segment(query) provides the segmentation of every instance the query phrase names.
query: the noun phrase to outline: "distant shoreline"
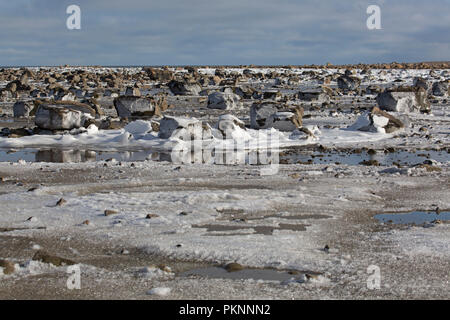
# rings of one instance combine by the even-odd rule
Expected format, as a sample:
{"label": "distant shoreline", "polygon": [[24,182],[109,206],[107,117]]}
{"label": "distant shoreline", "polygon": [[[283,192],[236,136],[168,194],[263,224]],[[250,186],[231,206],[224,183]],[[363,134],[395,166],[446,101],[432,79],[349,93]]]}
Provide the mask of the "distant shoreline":
{"label": "distant shoreline", "polygon": [[342,68],[357,69],[450,69],[450,61],[437,61],[433,62],[412,62],[404,63],[398,62],[367,64],[347,64],[335,65],[330,63],[321,65],[241,65],[165,65],[123,65],[125,66],[117,65],[106,66],[92,65],[71,65],[49,66],[26,66],[22,65],[18,66],[0,66],[1,69],[24,68],[62,68],[66,67],[77,68],[141,68],[145,67],[162,68],[166,67],[173,68],[193,67],[196,68],[289,68],[312,69],[322,69],[326,68],[333,69],[344,69]]}

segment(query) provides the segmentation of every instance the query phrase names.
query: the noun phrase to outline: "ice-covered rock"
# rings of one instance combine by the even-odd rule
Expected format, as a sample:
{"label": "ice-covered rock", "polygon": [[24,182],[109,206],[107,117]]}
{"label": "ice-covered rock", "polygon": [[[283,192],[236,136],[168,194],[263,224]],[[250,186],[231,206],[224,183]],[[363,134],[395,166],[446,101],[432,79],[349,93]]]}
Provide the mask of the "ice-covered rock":
{"label": "ice-covered rock", "polygon": [[56,101],[57,100],[64,101],[74,101],[76,100],[76,96],[72,92],[68,92],[66,93],[62,93],[55,96]]}
{"label": "ice-covered rock", "polygon": [[51,105],[62,106],[71,110],[74,110],[82,112],[83,114],[87,114],[93,117],[97,114],[96,110],[89,105],[88,104],[75,101],[51,101],[49,104]]}
{"label": "ice-covered rock", "polygon": [[303,101],[314,102],[318,103],[329,102],[330,98],[328,94],[324,89],[320,88],[318,89],[303,90],[298,93],[298,99]]}
{"label": "ice-covered rock", "polygon": [[139,88],[133,87],[127,87],[125,92],[125,96],[141,96],[141,92],[140,92]]}
{"label": "ice-covered rock", "polygon": [[338,78],[337,79],[338,88],[343,90],[346,91],[352,91],[358,89],[360,85],[361,81],[359,78],[351,76],[346,74],[346,75],[341,76]]}
{"label": "ice-covered rock", "polygon": [[234,92],[242,98],[245,99],[251,99],[256,91],[255,89],[249,86],[239,86],[234,88]]}
{"label": "ice-covered rock", "polygon": [[165,139],[174,138],[179,139],[184,141],[201,140],[208,139],[212,137],[211,129],[208,124],[204,124],[196,118],[187,118],[179,117],[165,116],[160,122],[159,134],[159,138]]}
{"label": "ice-covered rock", "polygon": [[270,128],[274,128],[280,131],[293,131],[301,126],[301,121],[299,121],[298,117],[295,113],[289,112],[276,112],[269,117],[267,123],[267,127]]}
{"label": "ice-covered rock", "polygon": [[124,127],[125,130],[130,133],[134,135],[143,134],[145,134],[152,131],[153,129],[151,121],[137,120],[132,122],[131,122]]}
{"label": "ice-covered rock", "polygon": [[421,88],[428,92],[429,89],[429,85],[427,80],[421,77],[415,77],[413,81],[413,86],[417,88]]}
{"label": "ice-covered rock", "polygon": [[17,101],[13,106],[13,114],[15,118],[22,117],[28,117],[30,116],[30,112],[33,110],[34,106],[31,104],[27,102],[21,101]]}
{"label": "ice-covered rock", "polygon": [[246,131],[247,131],[245,125],[241,120],[234,116],[229,114],[221,115],[218,120],[217,125],[216,123],[215,128],[220,132],[220,136],[215,135],[217,138],[230,139],[238,139],[241,137],[249,137]]}
{"label": "ice-covered rock", "polygon": [[254,129],[260,129],[267,128],[267,121],[270,116],[278,111],[277,105],[273,103],[269,103],[265,102],[267,103],[254,103],[251,107],[250,111],[250,115],[251,127]]}
{"label": "ice-covered rock", "polygon": [[84,121],[82,112],[77,110],[70,109],[62,105],[50,105],[40,104],[37,109],[35,116],[35,123],[38,127],[42,129],[53,130],[69,130],[74,128],[78,128],[82,126]]}
{"label": "ice-covered rock", "polygon": [[179,81],[175,80],[171,80],[168,84],[170,91],[175,95],[192,95],[196,96],[200,94],[201,90],[202,89],[200,85],[196,83],[186,83]]}
{"label": "ice-covered rock", "polygon": [[[250,111],[250,115],[251,127],[254,129],[263,129],[271,127],[283,127],[282,122],[285,121],[291,122],[294,127],[288,125],[294,129],[286,131],[291,131],[297,128],[302,126],[302,120],[304,111],[301,106],[290,106],[284,105],[280,106],[276,104],[268,102],[262,103],[256,103],[252,105]],[[275,114],[280,113],[277,115]]]}
{"label": "ice-covered rock", "polygon": [[268,90],[263,93],[263,99],[278,101],[279,101],[282,99],[282,95],[280,91],[278,90]]}
{"label": "ice-covered rock", "polygon": [[133,96],[120,96],[114,100],[114,105],[118,115],[121,118],[128,118],[134,116],[144,116],[151,117],[155,115],[160,115],[159,109],[154,105],[153,101],[149,98],[144,98]]}
{"label": "ice-covered rock", "polygon": [[432,90],[432,94],[435,96],[449,96],[450,94],[449,82],[447,81],[443,81],[441,82],[437,82],[433,83]]}
{"label": "ice-covered rock", "polygon": [[397,88],[386,90],[382,93],[378,94],[376,100],[380,109],[387,111],[400,112],[410,113],[415,112],[430,112],[430,104],[427,98],[427,95],[425,90],[421,88],[412,88]]}
{"label": "ice-covered rock", "polygon": [[404,128],[405,126],[402,121],[399,120],[388,113],[383,111],[379,107],[375,107],[371,110],[366,112],[358,118],[356,122],[352,125],[347,128],[350,130],[354,130],[371,132],[392,133],[399,130]]}
{"label": "ice-covered rock", "polygon": [[208,100],[207,107],[210,109],[217,109],[226,110],[242,108],[244,106],[243,105],[240,98],[237,94],[231,93],[218,92],[214,92],[208,96]]}
{"label": "ice-covered rock", "polygon": [[[313,128],[301,127],[294,130],[289,137],[290,139],[295,140],[306,140],[315,139],[317,138],[316,133],[319,136],[320,132],[317,127]],[[316,134],[314,133],[315,130]]]}

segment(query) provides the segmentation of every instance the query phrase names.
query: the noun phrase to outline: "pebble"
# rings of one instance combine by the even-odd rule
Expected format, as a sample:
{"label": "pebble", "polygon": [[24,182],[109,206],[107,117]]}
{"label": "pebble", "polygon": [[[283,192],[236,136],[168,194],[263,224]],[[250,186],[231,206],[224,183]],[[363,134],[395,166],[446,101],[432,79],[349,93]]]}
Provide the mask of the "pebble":
{"label": "pebble", "polygon": [[171,293],[171,289],[169,288],[160,287],[158,288],[154,288],[146,292],[148,293],[145,294],[149,295],[164,296],[170,295],[169,294]]}

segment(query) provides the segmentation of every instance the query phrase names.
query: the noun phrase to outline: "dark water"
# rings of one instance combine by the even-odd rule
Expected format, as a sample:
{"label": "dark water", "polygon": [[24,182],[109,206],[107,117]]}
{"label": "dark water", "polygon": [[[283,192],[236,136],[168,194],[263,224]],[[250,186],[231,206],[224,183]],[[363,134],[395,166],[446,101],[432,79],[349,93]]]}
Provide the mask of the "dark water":
{"label": "dark water", "polygon": [[414,211],[407,213],[383,214],[376,215],[375,218],[379,221],[384,223],[401,224],[409,224],[420,225],[433,222],[434,220],[449,221],[450,219],[450,211],[445,211],[438,213],[434,211],[429,212],[423,211]]}
{"label": "dark water", "polygon": [[350,151],[314,151],[298,150],[280,153],[270,152],[267,156],[265,153],[241,151],[234,152],[231,158],[228,154],[206,151],[195,157],[191,154],[183,153],[166,153],[153,150],[137,150],[131,151],[119,150],[93,150],[46,148],[39,149],[33,148],[25,148],[23,149],[0,149],[0,162],[16,162],[21,159],[31,162],[87,162],[114,159],[118,161],[143,161],[147,160],[166,161],[177,163],[208,163],[221,165],[226,164],[253,164],[257,165],[274,163],[289,164],[333,164],[358,165],[365,161],[376,160],[381,165],[389,166],[397,164],[409,166],[423,163],[428,160],[435,160],[443,163],[450,161],[450,155],[446,150],[440,151],[398,151],[387,153],[380,151],[375,154],[369,154],[366,150],[357,153]]}
{"label": "dark water", "polygon": [[422,163],[426,160],[435,160],[439,162],[445,162],[450,161],[450,155],[446,150],[440,151],[422,151],[398,151],[387,153],[379,151],[375,154],[370,154],[366,151],[362,151],[358,153],[353,152],[337,151],[320,152],[316,151],[307,153],[301,152],[292,153],[280,158],[282,159],[286,159],[288,163],[297,163],[328,164],[336,163],[340,164],[353,165],[361,164],[361,162],[374,160],[378,161],[380,165],[389,166],[397,164],[409,166]]}

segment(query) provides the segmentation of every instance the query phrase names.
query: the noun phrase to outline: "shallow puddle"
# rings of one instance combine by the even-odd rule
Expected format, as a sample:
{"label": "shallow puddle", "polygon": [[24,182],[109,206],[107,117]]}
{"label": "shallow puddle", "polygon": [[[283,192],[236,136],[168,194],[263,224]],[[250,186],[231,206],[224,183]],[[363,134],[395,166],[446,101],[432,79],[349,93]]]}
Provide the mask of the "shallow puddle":
{"label": "shallow puddle", "polygon": [[184,277],[195,276],[200,276],[210,278],[222,279],[243,280],[247,280],[251,279],[255,280],[276,281],[286,281],[298,277],[302,272],[297,271],[293,272],[285,271],[281,271],[270,269],[244,269],[239,271],[229,272],[223,268],[219,267],[208,267],[206,268],[202,268],[190,270],[186,272],[181,273],[180,276]]}
{"label": "shallow puddle", "polygon": [[[205,228],[207,232],[222,232],[242,230],[242,231],[249,230],[254,232],[252,233],[243,233],[237,234],[233,233],[227,234],[228,233],[211,234],[211,235],[222,236],[227,236],[244,235],[251,234],[272,235],[275,229],[276,230],[304,231],[306,231],[307,224],[286,224],[280,223],[279,226],[252,226],[241,224],[243,225],[216,225],[212,224],[198,225],[194,225],[191,227],[198,228]],[[209,236],[210,234],[205,234]]]}
{"label": "shallow puddle", "polygon": [[288,164],[335,164],[358,165],[375,161],[384,166],[401,165],[410,166],[423,163],[427,160],[433,160],[444,163],[450,161],[450,154],[447,150],[435,151],[430,150],[426,151],[421,150],[415,151],[397,151],[385,153],[381,151],[370,153],[366,151],[332,151],[292,150],[282,152],[278,155],[273,152],[266,154],[255,151],[247,152],[235,152],[230,156],[222,153],[204,152],[198,156],[178,152],[168,153],[151,150],[94,150],[46,148],[25,148],[23,149],[0,149],[0,162],[16,162],[21,159],[30,162],[52,162],[57,163],[74,162],[87,162],[114,159],[118,161],[131,162],[148,160],[173,162],[178,164],[200,162],[221,165],[249,164],[256,165],[275,163]]}
{"label": "shallow puddle", "polygon": [[431,223],[437,220],[444,221],[450,221],[450,211],[445,211],[438,213],[434,211],[427,212],[425,211],[412,211],[414,212],[404,213],[382,214],[375,215],[374,218],[383,223],[400,224],[409,224],[420,225],[424,224]]}
{"label": "shallow puddle", "polygon": [[391,166],[396,164],[408,166],[420,164],[427,160],[433,160],[444,163],[450,161],[450,154],[445,150],[440,151],[430,150],[407,151],[399,150],[392,152],[387,152],[379,151],[374,153],[370,153],[367,151],[329,151],[323,152],[317,151],[305,152],[297,151],[288,153],[280,158],[287,163],[292,164],[298,163],[303,164],[334,164],[357,165],[361,164],[364,162],[368,163],[372,161],[377,161],[380,165],[387,166]]}

